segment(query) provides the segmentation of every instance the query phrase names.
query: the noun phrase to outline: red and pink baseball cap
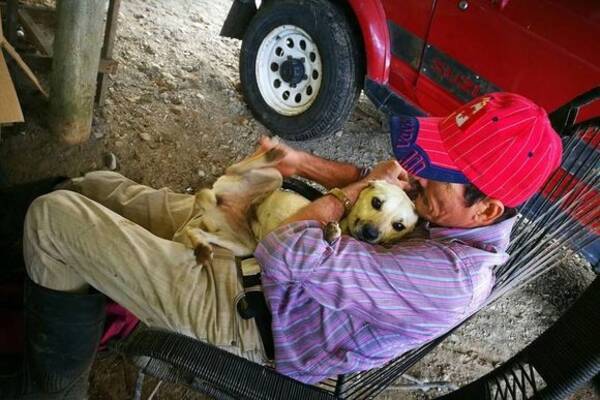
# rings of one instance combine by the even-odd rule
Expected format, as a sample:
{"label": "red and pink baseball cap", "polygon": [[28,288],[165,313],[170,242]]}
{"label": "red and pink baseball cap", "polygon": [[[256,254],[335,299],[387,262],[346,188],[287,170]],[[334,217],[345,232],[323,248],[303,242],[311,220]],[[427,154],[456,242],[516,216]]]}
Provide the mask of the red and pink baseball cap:
{"label": "red and pink baseball cap", "polygon": [[523,203],[541,188],[552,172],[559,167],[562,157],[562,141],[552,127],[545,110],[525,97],[510,93],[492,93],[477,98],[466,104],[445,118],[420,118],[405,116],[392,116],[390,122],[392,147],[395,155],[402,166],[414,175],[433,180],[465,184],[472,183],[487,196],[500,200],[508,207],[515,207]]}

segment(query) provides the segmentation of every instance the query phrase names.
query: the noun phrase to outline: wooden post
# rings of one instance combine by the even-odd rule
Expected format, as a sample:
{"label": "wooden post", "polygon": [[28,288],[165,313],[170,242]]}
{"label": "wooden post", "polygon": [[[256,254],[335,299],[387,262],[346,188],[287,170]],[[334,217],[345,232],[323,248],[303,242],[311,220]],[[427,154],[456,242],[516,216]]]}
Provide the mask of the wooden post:
{"label": "wooden post", "polygon": [[97,76],[103,37],[104,19],[107,8],[107,0],[57,0],[56,9],[57,23],[53,51],[54,55],[52,65],[50,107],[50,126],[54,133],[65,142],[71,144],[78,144],[86,141],[90,136]]}

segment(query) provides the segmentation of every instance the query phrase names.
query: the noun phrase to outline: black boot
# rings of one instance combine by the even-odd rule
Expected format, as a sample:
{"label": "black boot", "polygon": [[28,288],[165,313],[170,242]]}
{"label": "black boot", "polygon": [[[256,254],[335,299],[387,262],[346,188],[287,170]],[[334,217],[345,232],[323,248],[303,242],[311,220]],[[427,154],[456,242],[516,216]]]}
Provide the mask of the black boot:
{"label": "black boot", "polygon": [[0,187],[0,254],[3,261],[0,266],[0,282],[14,281],[16,277],[21,277],[25,270],[22,254],[22,248],[23,226],[27,210],[32,201],[38,197],[54,190],[56,186],[66,181],[69,178],[63,177],[51,177],[9,187]]}
{"label": "black boot", "polygon": [[103,329],[105,310],[105,298],[101,293],[87,294],[71,294],[42,287],[27,279],[25,290],[25,353],[22,371],[19,377],[12,377],[12,385],[8,384],[6,377],[0,384],[0,398],[29,399],[60,399],[79,400],[87,398],[88,376]]}

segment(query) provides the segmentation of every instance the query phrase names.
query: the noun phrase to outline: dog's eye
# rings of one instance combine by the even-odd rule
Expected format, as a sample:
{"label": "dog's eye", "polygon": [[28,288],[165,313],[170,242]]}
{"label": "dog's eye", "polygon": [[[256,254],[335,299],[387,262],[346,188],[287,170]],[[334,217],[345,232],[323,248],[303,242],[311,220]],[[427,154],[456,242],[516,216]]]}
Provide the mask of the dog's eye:
{"label": "dog's eye", "polygon": [[377,210],[380,210],[382,206],[383,202],[378,198],[377,197],[373,197],[371,203],[373,208]]}
{"label": "dog's eye", "polygon": [[401,231],[405,229],[405,226],[400,222],[393,222],[392,225],[393,229],[397,231]]}

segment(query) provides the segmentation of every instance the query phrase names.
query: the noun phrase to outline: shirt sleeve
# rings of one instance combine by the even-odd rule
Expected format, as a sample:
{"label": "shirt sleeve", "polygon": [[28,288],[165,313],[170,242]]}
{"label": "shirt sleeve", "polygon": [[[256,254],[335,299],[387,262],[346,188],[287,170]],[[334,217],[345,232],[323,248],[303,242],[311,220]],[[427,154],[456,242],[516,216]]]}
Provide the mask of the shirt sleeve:
{"label": "shirt sleeve", "polygon": [[272,285],[300,285],[307,294],[326,308],[345,312],[373,325],[386,329],[396,329],[401,326],[434,329],[436,325],[446,326],[463,318],[473,297],[472,281],[469,270],[452,249],[452,243],[443,244],[434,240],[412,239],[403,241],[389,248],[359,241],[345,234],[330,246],[323,238],[323,229],[318,221],[302,221],[282,227],[268,235],[258,246],[255,255],[262,268],[263,284]]}

